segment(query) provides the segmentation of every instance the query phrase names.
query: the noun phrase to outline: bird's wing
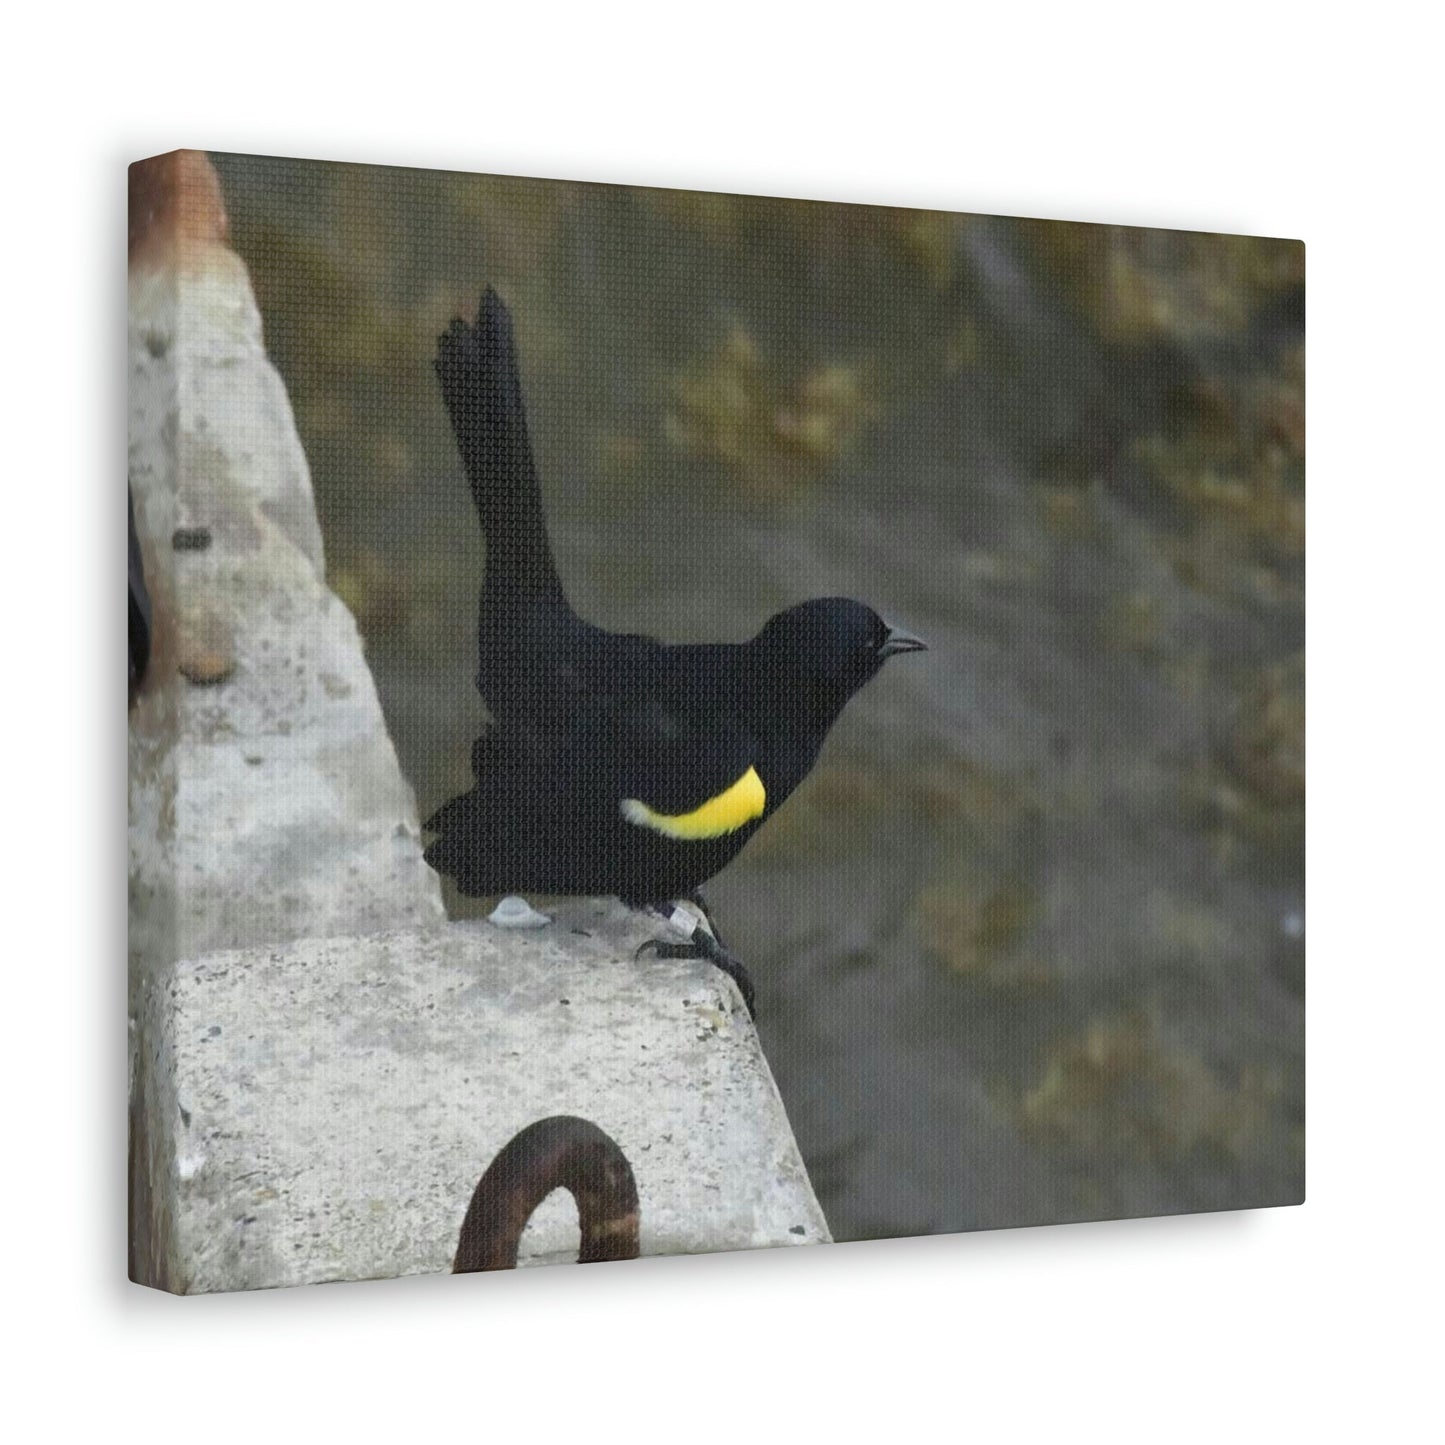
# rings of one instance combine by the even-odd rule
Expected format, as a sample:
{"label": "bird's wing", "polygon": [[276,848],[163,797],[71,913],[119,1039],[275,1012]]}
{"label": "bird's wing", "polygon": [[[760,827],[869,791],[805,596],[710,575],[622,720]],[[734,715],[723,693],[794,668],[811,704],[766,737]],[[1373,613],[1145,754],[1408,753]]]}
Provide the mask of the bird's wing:
{"label": "bird's wing", "polygon": [[626,821],[675,838],[707,838],[731,832],[762,815],[767,805],[766,788],[757,771],[756,747],[749,733],[727,717],[680,717],[675,713],[663,713],[647,727],[627,738],[619,758],[619,808]]}
{"label": "bird's wing", "polygon": [[[564,637],[539,649],[547,666],[510,674],[528,681],[525,704],[498,708],[489,692],[483,691],[498,726],[473,746],[473,771],[479,785],[494,789],[500,774],[509,772],[540,792],[533,806],[552,807],[559,799],[583,800],[600,811],[675,837],[711,837],[734,830],[762,814],[767,804],[755,737],[738,719],[733,692],[733,649],[724,646],[668,648],[640,635],[605,634],[573,619]],[[539,630],[527,634],[534,647]]]}
{"label": "bird's wing", "polygon": [[[634,694],[619,710],[601,711],[594,699],[582,726],[568,729],[564,736],[507,730],[484,734],[472,747],[472,767],[478,786],[494,799],[511,798],[505,809],[550,818],[560,810],[571,816],[613,816],[674,838],[711,837],[731,832],[764,813],[767,801],[764,783],[758,773],[755,740],[731,720],[690,718],[647,707],[647,700]],[[449,827],[444,808],[427,826]]]}
{"label": "bird's wing", "polygon": [[[763,812],[767,799],[756,770],[753,743],[744,731],[727,722],[683,727],[641,723],[635,717],[630,728],[609,726],[557,741],[509,733],[489,733],[475,740],[471,764],[478,786],[512,812],[551,816],[559,807],[580,817],[594,810],[679,836],[709,836],[729,831]],[[444,830],[453,825],[456,799],[426,823],[429,829]]]}

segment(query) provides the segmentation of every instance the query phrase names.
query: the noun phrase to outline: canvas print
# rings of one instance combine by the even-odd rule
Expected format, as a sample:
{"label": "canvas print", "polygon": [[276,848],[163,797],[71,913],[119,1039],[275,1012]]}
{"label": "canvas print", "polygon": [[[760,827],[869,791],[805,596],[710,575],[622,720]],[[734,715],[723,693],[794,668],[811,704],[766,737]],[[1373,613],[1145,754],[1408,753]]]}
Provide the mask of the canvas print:
{"label": "canvas print", "polygon": [[180,151],[131,167],[128,278],[130,1274],[180,1294],[1293,1204],[1304,1192],[1304,249],[1292,240]]}

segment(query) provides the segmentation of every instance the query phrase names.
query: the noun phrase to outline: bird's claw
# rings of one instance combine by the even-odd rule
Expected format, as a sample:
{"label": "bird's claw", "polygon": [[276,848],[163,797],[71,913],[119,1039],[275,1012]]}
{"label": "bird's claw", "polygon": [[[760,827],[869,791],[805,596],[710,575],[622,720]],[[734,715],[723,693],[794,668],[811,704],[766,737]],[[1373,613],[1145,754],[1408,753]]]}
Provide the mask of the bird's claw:
{"label": "bird's claw", "polygon": [[676,939],[658,938],[647,940],[637,948],[636,957],[649,952],[660,959],[705,958],[729,977],[737,987],[751,1019],[756,1019],[755,991],[746,967],[720,943],[704,924],[698,922],[689,937],[679,934]]}

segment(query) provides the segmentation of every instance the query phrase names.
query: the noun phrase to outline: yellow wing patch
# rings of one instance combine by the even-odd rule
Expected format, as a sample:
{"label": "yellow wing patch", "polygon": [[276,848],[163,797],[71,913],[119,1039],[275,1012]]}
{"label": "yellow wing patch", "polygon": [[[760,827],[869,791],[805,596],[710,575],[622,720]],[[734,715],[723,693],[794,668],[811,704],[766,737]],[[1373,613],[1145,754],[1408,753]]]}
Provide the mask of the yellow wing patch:
{"label": "yellow wing patch", "polygon": [[741,777],[723,792],[688,813],[677,815],[660,814],[638,799],[624,799],[620,806],[623,817],[631,822],[676,839],[695,840],[717,837],[732,832],[763,813],[766,805],[766,792],[762,781],[754,768],[750,767]]}

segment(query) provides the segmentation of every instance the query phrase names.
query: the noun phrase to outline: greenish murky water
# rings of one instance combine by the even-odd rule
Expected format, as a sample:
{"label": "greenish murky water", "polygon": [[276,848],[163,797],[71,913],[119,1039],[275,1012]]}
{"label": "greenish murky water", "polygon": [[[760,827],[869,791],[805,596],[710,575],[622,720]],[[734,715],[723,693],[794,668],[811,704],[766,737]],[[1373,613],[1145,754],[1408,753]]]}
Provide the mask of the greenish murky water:
{"label": "greenish murky water", "polygon": [[513,305],[555,547],[574,605],[598,624],[680,640],[748,637],[775,608],[810,595],[851,593],[930,640],[931,652],[893,664],[849,707],[811,780],[709,891],[720,926],[759,982],[763,1039],[824,1207],[840,1239],[1296,1201],[1303,1193],[1304,790],[1303,249],[1296,243],[218,155],[237,248],[246,260],[312,465],[332,584],[356,612],[397,750],[424,812],[469,785],[468,750],[484,715],[470,683],[482,544],[429,365],[436,333],[492,283]]}

